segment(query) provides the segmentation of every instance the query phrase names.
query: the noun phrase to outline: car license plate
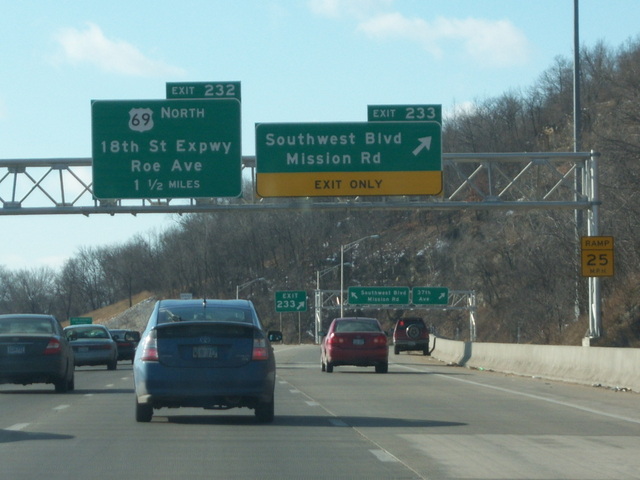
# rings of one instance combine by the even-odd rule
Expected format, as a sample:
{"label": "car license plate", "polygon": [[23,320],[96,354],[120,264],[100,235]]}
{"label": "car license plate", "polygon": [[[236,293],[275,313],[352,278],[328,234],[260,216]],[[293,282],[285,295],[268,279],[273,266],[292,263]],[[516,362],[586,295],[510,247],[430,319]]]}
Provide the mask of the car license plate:
{"label": "car license plate", "polygon": [[363,340],[365,339],[357,338],[353,340],[353,344],[356,345],[364,345],[365,341]]}
{"label": "car license plate", "polygon": [[213,346],[193,346],[193,358],[217,358],[217,347]]}
{"label": "car license plate", "polygon": [[17,355],[24,354],[25,352],[25,346],[23,345],[9,345],[7,348],[7,354],[12,355]]}

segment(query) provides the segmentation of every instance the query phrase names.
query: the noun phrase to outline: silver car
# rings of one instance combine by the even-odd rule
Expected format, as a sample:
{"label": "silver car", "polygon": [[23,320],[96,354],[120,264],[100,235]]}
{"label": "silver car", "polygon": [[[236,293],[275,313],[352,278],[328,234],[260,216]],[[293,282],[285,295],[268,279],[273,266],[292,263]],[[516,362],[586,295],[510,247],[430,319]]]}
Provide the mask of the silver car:
{"label": "silver car", "polygon": [[74,352],[76,366],[91,365],[106,365],[109,370],[115,370],[117,366],[118,353],[116,341],[112,337],[109,331],[105,326],[97,324],[90,324],[88,325],[77,325],[65,327],[64,331],[66,337],[71,344]]}

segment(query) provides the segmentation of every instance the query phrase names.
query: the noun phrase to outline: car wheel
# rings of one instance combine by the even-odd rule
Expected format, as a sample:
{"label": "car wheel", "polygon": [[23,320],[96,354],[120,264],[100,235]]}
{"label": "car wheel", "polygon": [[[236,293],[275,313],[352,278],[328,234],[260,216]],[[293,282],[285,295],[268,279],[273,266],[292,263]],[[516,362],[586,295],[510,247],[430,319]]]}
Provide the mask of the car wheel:
{"label": "car wheel", "polygon": [[150,422],[152,418],[153,414],[153,407],[149,404],[139,404],[136,398],[136,422]]}
{"label": "car wheel", "polygon": [[110,370],[116,370],[117,368],[117,360],[112,361],[107,364],[107,369]]}
{"label": "car wheel", "polygon": [[270,401],[266,402],[259,402],[256,407],[254,412],[257,420],[261,423],[271,423],[274,419],[274,398],[272,397]]}
{"label": "car wheel", "polygon": [[67,390],[70,391],[74,391],[75,389],[75,384],[74,373],[72,370],[72,374],[70,379],[68,380],[67,385]]}
{"label": "car wheel", "polygon": [[55,390],[56,393],[65,393],[69,391],[69,385],[68,381],[66,377],[62,377],[64,378],[59,379],[54,382]]}
{"label": "car wheel", "polygon": [[423,355],[427,356],[430,355],[429,349],[428,345],[424,347],[423,351]]}
{"label": "car wheel", "polygon": [[398,346],[394,346],[394,354],[397,355],[400,353],[400,348]]}
{"label": "car wheel", "polygon": [[388,363],[386,362],[378,364],[375,367],[375,372],[378,373],[387,373],[388,371]]}
{"label": "car wheel", "polygon": [[321,371],[324,372],[326,371],[326,366],[323,360],[321,360]]}
{"label": "car wheel", "polygon": [[332,373],[333,371],[333,364],[331,362],[327,362],[326,365],[326,372],[328,373]]}

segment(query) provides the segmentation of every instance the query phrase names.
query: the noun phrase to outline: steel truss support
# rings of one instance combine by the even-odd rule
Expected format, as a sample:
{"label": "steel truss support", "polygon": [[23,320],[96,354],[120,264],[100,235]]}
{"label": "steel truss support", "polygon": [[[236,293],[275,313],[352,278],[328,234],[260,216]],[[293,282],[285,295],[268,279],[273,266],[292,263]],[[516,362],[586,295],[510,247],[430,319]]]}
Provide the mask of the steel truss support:
{"label": "steel truss support", "polygon": [[[180,199],[162,198],[129,200],[123,199],[100,200],[93,197],[92,158],[22,159],[0,160],[0,215],[109,214],[177,213],[181,214],[227,210],[356,209],[432,209],[436,210],[485,209],[561,209],[588,210],[588,236],[598,236],[598,155],[594,152],[535,153],[460,153],[443,155],[443,193],[438,196],[414,196],[335,198],[311,197],[295,199],[261,198],[256,195],[256,161],[254,156],[243,156],[242,161],[243,196],[236,198],[188,198]],[[589,278],[589,338],[599,337],[601,330],[600,285],[599,278]],[[576,182],[576,175],[583,175],[582,182]]]}

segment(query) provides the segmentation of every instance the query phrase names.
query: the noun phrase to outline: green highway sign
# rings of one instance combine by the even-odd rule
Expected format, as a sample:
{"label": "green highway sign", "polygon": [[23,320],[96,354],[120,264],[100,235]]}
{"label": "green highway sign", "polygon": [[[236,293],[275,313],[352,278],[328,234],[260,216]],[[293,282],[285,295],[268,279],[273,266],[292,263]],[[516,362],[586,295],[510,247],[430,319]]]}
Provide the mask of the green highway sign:
{"label": "green highway sign", "polygon": [[213,99],[234,98],[241,101],[240,82],[235,81],[231,82],[166,82],[166,99]]}
{"label": "green highway sign", "polygon": [[387,305],[391,304],[404,305],[409,304],[409,287],[348,287],[348,304],[353,305]]}
{"label": "green highway sign", "polygon": [[436,122],[362,122],[358,123],[305,123],[289,124],[285,123],[257,124],[256,130],[257,193],[264,197],[410,195],[436,195],[442,192],[442,154],[441,125]]}
{"label": "green highway sign", "polygon": [[412,290],[412,303],[415,305],[446,305],[449,301],[449,289],[445,287],[414,287]]}
{"label": "green highway sign", "polygon": [[75,325],[92,324],[92,317],[70,317],[70,325]]}
{"label": "green highway sign", "polygon": [[307,310],[307,296],[306,291],[275,291],[275,308],[276,312],[302,312]]}
{"label": "green highway sign", "polygon": [[442,105],[368,105],[368,121],[382,121],[386,122],[393,121],[434,121],[442,124]]}
{"label": "green highway sign", "polygon": [[241,194],[241,147],[240,102],[236,99],[222,99],[212,100],[199,99],[195,100],[152,100],[92,101],[93,192],[97,199],[118,199],[236,197]]}

